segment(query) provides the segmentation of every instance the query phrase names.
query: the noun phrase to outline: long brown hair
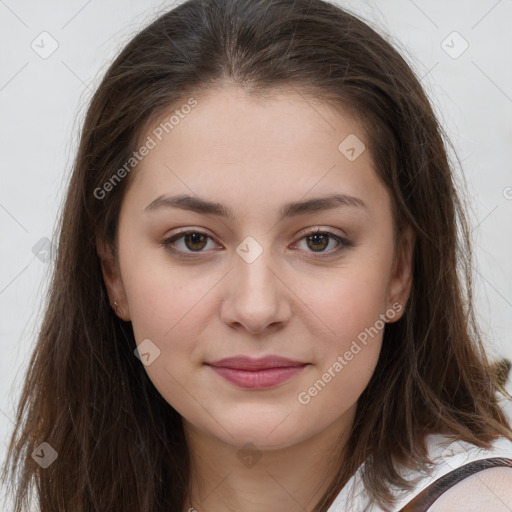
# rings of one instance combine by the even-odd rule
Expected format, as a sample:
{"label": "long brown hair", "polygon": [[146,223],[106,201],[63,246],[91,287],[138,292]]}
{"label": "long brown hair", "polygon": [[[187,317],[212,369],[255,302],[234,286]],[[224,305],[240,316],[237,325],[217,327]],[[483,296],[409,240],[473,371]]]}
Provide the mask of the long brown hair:
{"label": "long brown hair", "polygon": [[[96,234],[109,243],[115,253],[118,215],[129,177],[112,186],[102,199],[95,192],[131,158],[146,125],[190,95],[200,99],[200,91],[232,81],[252,94],[271,94],[277,87],[288,86],[350,109],[364,122],[375,167],[392,198],[397,226],[411,225],[416,234],[412,292],[402,319],[386,326],[378,367],[360,398],[345,458],[316,510],[323,512],[362,462],[368,459],[363,476],[366,489],[384,506],[391,506],[390,484],[408,488],[394,466],[402,462],[415,469],[428,467],[423,437],[430,433],[446,433],[484,448],[499,434],[512,439],[512,433],[494,395],[498,385],[485,354],[472,307],[471,254],[468,224],[447,156],[445,138],[422,87],[406,62],[388,41],[355,16],[323,0],[188,0],[160,16],[128,43],[110,67],[89,104],[59,226],[58,250],[44,319],[26,377],[2,478],[15,488],[15,512],[21,511],[35,482],[40,512],[137,511],[181,510],[188,490],[189,460],[180,415],[161,397],[133,352],[136,346],[131,325],[120,321],[111,310],[96,249]],[[45,441],[59,454],[57,460],[44,470],[30,455]]]}

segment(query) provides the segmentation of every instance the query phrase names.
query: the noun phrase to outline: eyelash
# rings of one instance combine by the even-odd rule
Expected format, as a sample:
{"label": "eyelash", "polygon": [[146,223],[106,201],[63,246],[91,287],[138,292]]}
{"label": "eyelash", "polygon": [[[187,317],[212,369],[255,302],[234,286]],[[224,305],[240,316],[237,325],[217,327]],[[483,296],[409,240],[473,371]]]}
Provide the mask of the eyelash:
{"label": "eyelash", "polygon": [[[173,243],[187,235],[194,234],[198,234],[203,235],[212,240],[214,239],[205,232],[198,230],[190,230],[181,232],[163,240],[160,244],[162,246],[169,252],[182,258],[195,258],[204,251],[198,251],[188,252],[173,248]],[[323,252],[312,252],[314,258],[320,259],[335,255],[342,251],[351,247],[355,244],[352,242],[329,231],[323,231],[319,229],[307,233],[300,238],[299,241],[317,234],[326,235],[330,238],[336,239],[334,240],[341,245],[327,253]]]}

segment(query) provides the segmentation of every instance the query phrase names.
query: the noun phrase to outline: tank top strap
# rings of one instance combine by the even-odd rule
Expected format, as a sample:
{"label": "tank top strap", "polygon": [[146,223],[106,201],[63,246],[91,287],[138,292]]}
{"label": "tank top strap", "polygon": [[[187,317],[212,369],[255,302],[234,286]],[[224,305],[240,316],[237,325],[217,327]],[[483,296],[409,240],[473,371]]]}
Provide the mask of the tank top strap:
{"label": "tank top strap", "polygon": [[496,457],[478,460],[471,462],[459,467],[440,477],[424,489],[398,512],[426,512],[439,497],[450,488],[462,480],[473,474],[486,469],[496,467],[508,467],[512,468],[512,459],[500,457]]}

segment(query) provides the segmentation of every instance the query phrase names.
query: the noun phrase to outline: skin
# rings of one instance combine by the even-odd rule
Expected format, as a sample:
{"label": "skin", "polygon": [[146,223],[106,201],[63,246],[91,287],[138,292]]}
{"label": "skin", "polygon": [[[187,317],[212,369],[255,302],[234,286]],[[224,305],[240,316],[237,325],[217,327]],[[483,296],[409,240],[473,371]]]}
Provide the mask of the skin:
{"label": "skin", "polygon": [[[139,163],[133,174],[121,207],[118,238],[119,260],[115,261],[104,242],[96,241],[110,300],[119,304],[118,316],[132,323],[137,344],[149,338],[161,353],[145,370],[165,400],[182,415],[192,461],[192,502],[194,509],[215,511],[310,510],[326,490],[351,429],[358,399],[372,376],[381,349],[382,329],[306,404],[298,402],[298,394],[307,390],[351,347],[351,343],[397,303],[405,307],[410,291],[413,233],[407,228],[396,248],[390,195],[377,176],[368,148],[351,162],[337,147],[351,133],[369,146],[361,124],[348,113],[290,90],[273,93],[264,99],[255,99],[234,85],[225,85],[197,98],[199,104]],[[270,389],[249,390],[238,387],[220,377],[204,363],[241,354],[253,356],[278,355],[310,364],[293,378]],[[145,208],[161,195],[189,194],[221,203],[236,212],[234,220],[167,207],[145,213]],[[335,193],[349,194],[363,200],[367,208],[346,206],[276,221],[282,204]],[[160,244],[165,238],[187,229],[205,232],[212,238],[203,239],[199,255],[184,238],[175,241],[175,247],[196,256],[188,259],[172,255]],[[319,228],[347,238],[352,244],[335,253],[338,242],[329,237],[327,246],[304,237]],[[264,251],[249,264],[235,249],[250,235]],[[240,450],[248,444],[255,458],[244,465]],[[403,310],[387,321],[398,321]],[[152,133],[155,123],[140,140]]]}
{"label": "skin", "polygon": [[504,512],[510,512],[512,509],[512,469],[504,467],[500,467],[485,470],[472,475],[463,480],[459,483],[448,490],[440,497],[434,503],[428,510],[428,512],[479,512],[483,511]]}

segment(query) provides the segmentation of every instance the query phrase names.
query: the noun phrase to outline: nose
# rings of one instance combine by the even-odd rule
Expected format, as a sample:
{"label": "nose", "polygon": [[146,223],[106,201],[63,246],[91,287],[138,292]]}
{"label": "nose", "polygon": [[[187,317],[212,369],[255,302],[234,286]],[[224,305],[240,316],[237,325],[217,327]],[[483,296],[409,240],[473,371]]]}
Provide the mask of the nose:
{"label": "nose", "polygon": [[286,284],[286,280],[275,267],[272,263],[270,255],[264,251],[257,259],[249,263],[237,255],[233,258],[235,267],[229,274],[225,294],[221,310],[222,321],[233,328],[243,329],[254,335],[260,334],[270,330],[274,331],[283,328],[289,321],[291,313],[290,299],[293,294]]}

